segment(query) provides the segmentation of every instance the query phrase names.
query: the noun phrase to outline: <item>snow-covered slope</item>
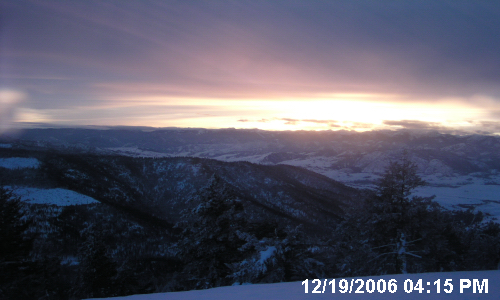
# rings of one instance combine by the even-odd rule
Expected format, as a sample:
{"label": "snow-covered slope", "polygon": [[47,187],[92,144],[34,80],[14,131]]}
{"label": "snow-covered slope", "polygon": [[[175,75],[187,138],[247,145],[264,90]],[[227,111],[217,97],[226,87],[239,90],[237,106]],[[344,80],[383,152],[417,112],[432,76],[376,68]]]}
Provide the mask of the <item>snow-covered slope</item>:
{"label": "snow-covered slope", "polygon": [[0,158],[0,167],[11,169],[36,168],[40,167],[39,166],[39,161],[35,158],[26,158],[16,157],[12,157],[10,158]]}
{"label": "snow-covered slope", "polygon": [[98,201],[92,198],[70,190],[60,188],[48,189],[44,189],[28,187],[17,187],[12,189],[12,191],[15,195],[20,197],[24,201],[31,204],[53,204],[59,206],[77,205],[97,203]]}
{"label": "snow-covered slope", "polygon": [[199,195],[201,191],[208,187],[212,177],[216,175],[230,186],[234,194],[239,198],[246,209],[250,219],[260,219],[273,216],[283,221],[298,222],[317,225],[323,222],[331,222],[343,213],[342,209],[351,201],[355,201],[361,198],[361,192],[313,172],[287,165],[271,166],[251,164],[246,162],[237,162],[231,163],[208,159],[192,158],[136,158],[120,156],[72,155],[56,155],[44,161],[44,171],[55,182],[62,182],[65,187],[89,196],[103,203],[119,205],[127,205],[131,209],[144,212],[174,222],[178,220],[181,211],[187,208],[193,208],[200,199]]}
{"label": "snow-covered slope", "polygon": [[[468,209],[472,208],[486,214],[488,218],[500,222],[500,185],[496,183],[495,184],[480,178],[475,178],[468,177],[464,178],[456,178],[455,183],[448,186],[442,186],[430,185],[418,188],[413,194],[426,197],[435,195],[437,197],[434,199],[444,207],[452,210],[457,209]],[[497,177],[494,182],[499,182]]]}
{"label": "snow-covered slope", "polygon": [[357,188],[372,188],[390,161],[397,159],[403,149],[407,150],[412,161],[418,165],[419,175],[430,184],[418,190],[418,194],[424,196],[436,195],[436,201],[451,209],[461,209],[473,207],[500,219],[500,137],[483,135],[454,135],[410,130],[359,132],[335,131],[311,132],[304,131],[288,132],[224,129],[217,130],[197,129],[153,129],[146,131],[122,128],[105,130],[75,129],[65,129],[32,129],[23,131],[18,140],[6,139],[13,148],[22,146],[63,149],[73,151],[87,151],[117,154],[138,157],[191,157],[210,158],[226,162],[242,161],[270,165],[282,164],[302,167]]}
{"label": "snow-covered slope", "polygon": [[[312,283],[312,277],[308,281],[308,293],[305,293],[306,287],[302,282],[295,282],[268,284],[245,285],[181,292],[150,294],[111,298],[106,299],[137,300],[187,300],[196,299],[211,300],[230,299],[247,300],[251,299],[264,300],[284,299],[288,300],[311,299],[344,299],[348,300],[355,299],[369,300],[396,299],[406,300],[413,299],[417,300],[430,299],[452,299],[456,300],[483,299],[500,299],[500,271],[478,271],[474,272],[457,272],[435,273],[409,274],[362,277],[352,278],[345,278],[349,287],[353,283],[353,290],[347,289],[347,293],[341,293],[344,289],[339,288],[340,278],[335,280],[336,290],[332,294],[332,287],[329,283],[330,279],[326,281],[326,286],[323,293],[312,293],[318,282]],[[405,283],[409,278],[414,288],[422,279],[422,293],[415,289],[409,293],[405,292]],[[367,284],[371,278],[376,285],[380,280],[380,291],[384,280],[387,285],[385,292],[379,292],[376,286],[373,286],[373,292],[368,294],[367,289],[372,291],[371,280],[367,287]],[[396,293],[389,293],[388,284],[391,279],[396,279]],[[325,281],[323,278],[319,292],[323,291]],[[437,281],[439,279],[440,293],[437,293]],[[408,281],[406,287],[410,291],[410,282]],[[358,287],[362,293],[355,293]],[[445,283],[449,283],[454,287],[452,288]],[[471,287],[465,288],[469,283]],[[346,282],[341,282],[343,287]],[[478,280],[476,284],[473,280]],[[364,283],[363,287],[360,282]],[[447,293],[444,291],[452,291]]]}

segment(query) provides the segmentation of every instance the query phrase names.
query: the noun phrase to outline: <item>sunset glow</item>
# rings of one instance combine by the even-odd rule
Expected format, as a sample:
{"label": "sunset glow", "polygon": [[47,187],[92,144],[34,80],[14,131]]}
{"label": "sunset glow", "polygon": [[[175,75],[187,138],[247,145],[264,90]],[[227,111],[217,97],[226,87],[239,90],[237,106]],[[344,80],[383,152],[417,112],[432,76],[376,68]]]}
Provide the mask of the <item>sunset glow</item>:
{"label": "sunset glow", "polygon": [[2,2],[0,11],[5,12],[0,39],[0,111],[2,130],[22,125],[43,123],[58,126],[77,126],[81,125],[228,128],[257,128],[267,130],[331,130],[416,129],[500,134],[500,41],[500,4],[471,1],[457,3],[437,2],[427,5],[416,3],[372,3],[289,1],[240,2],[176,2],[122,1],[105,4],[98,1],[73,2],[20,0]]}
{"label": "sunset glow", "polygon": [[[441,129],[447,126],[463,130],[473,129],[475,120],[483,120],[488,117],[488,110],[462,102],[451,103],[446,101],[434,104],[422,103],[387,102],[342,98],[327,99],[323,98],[315,99],[246,100],[228,99],[223,100],[215,99],[178,98],[158,97],[146,97],[141,99],[124,99],[120,101],[109,101],[96,107],[79,107],[75,110],[54,109],[38,110],[23,108],[18,109],[16,116],[17,122],[57,122],[62,125],[122,125],[124,120],[130,126],[141,126],[145,125],[157,127],[256,128],[267,130],[337,130],[342,129],[362,131],[366,130],[425,126],[427,128]],[[394,124],[401,120],[407,121],[406,126]],[[118,120],[113,117],[117,112],[123,117]],[[92,119],[85,119],[80,116],[92,115]]]}

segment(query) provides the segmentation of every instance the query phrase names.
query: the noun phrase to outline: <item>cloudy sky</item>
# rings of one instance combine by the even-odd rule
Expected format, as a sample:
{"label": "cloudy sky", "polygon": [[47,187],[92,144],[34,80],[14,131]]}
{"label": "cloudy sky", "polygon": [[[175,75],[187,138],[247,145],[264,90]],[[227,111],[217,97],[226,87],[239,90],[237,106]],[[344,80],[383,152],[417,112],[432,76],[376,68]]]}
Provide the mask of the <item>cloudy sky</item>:
{"label": "cloudy sky", "polygon": [[119,125],[164,127],[253,128],[276,130],[292,130],[408,128],[473,131],[500,133],[500,1],[473,0],[387,1],[244,0],[226,1],[46,1],[0,0],[0,126],[7,128],[15,122],[46,123],[69,126],[78,125]]}

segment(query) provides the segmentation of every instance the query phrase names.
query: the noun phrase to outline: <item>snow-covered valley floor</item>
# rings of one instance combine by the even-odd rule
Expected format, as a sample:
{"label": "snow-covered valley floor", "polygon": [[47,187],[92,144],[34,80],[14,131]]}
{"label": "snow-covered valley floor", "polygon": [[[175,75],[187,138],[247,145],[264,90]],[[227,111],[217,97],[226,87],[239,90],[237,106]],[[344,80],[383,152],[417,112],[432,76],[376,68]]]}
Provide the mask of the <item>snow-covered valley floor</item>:
{"label": "snow-covered valley floor", "polygon": [[[434,200],[449,210],[473,208],[477,211],[481,211],[487,215],[487,220],[493,220],[500,223],[500,175],[495,171],[488,174],[479,173],[461,174],[454,173],[451,169],[439,163],[424,164],[428,168],[420,168],[425,172],[418,174],[429,184],[415,190],[414,195],[427,197],[436,196]],[[280,163],[304,168],[313,171],[350,186],[357,188],[368,188],[373,189],[385,168],[383,161],[377,159],[377,153],[373,153],[372,163],[361,172],[356,172],[348,168],[340,169],[331,167],[333,158],[311,155],[307,153],[303,153],[305,157],[282,161]],[[109,150],[119,154],[142,157],[192,156],[197,157],[207,157],[223,161],[246,161],[254,163],[262,163],[263,159],[272,153],[264,152],[257,154],[242,154],[235,148],[227,147],[226,154],[219,154],[225,151],[215,149],[212,155],[208,151],[197,153],[192,152],[180,153],[162,153],[142,150],[136,147],[107,148]]]}
{"label": "snow-covered valley floor", "polygon": [[[481,211],[487,215],[487,220],[493,220],[500,223],[500,175],[496,174],[485,176],[479,173],[473,173],[466,175],[444,176],[440,174],[427,175],[419,174],[427,184],[414,190],[412,195],[426,197],[435,196],[434,200],[447,209],[451,210],[472,208],[476,211]],[[371,189],[375,188],[379,175],[372,173],[353,173],[342,170],[336,170],[322,171],[318,169],[315,171],[349,186],[360,188],[367,188]]]}
{"label": "snow-covered valley floor", "polygon": [[[405,300],[410,299],[420,300],[425,299],[453,299],[457,300],[474,299],[500,299],[500,271],[476,271],[474,272],[454,272],[406,274],[348,278],[341,283],[341,278],[335,279],[336,291],[332,294],[332,286],[328,283],[332,280],[328,278],[324,293],[322,293],[325,280],[321,280],[320,293],[312,293],[318,282],[312,283],[312,277],[308,281],[308,293],[305,293],[305,285],[301,282],[293,282],[269,284],[241,285],[183,292],[162,293],[126,296],[107,299],[126,300],[188,300],[201,299],[205,300],[226,299],[248,300],[253,299],[260,300],[283,299],[289,300],[332,299],[361,299],[366,300],[399,299]],[[395,279],[397,288],[395,293],[388,292],[388,284],[391,279]],[[353,281],[352,291],[342,292],[345,283],[349,287]],[[379,282],[380,291],[383,287],[383,282],[387,283],[385,292],[379,292],[376,286]],[[405,292],[405,281],[407,281],[406,290],[410,290],[411,285],[415,288],[409,293]],[[364,293],[354,293],[361,283],[365,284],[358,290]],[[414,287],[422,287],[422,294]],[[376,285],[372,286],[372,281],[367,285],[371,278]],[[416,286],[421,279],[422,286]],[[436,292],[439,283],[440,293]],[[366,289],[374,291],[369,294]]]}

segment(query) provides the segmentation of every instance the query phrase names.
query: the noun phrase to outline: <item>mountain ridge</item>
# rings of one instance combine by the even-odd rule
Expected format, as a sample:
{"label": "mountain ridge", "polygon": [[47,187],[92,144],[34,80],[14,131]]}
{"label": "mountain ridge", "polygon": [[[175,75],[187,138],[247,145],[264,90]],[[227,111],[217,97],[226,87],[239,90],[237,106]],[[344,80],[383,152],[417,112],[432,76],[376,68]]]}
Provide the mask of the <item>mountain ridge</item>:
{"label": "mountain ridge", "polygon": [[[342,216],[342,208],[352,202],[358,201],[364,196],[362,192],[321,175],[299,167],[283,165],[272,166],[243,162],[224,162],[211,159],[191,157],[151,158],[139,158],[115,155],[79,154],[22,150],[23,155],[37,157],[40,161],[40,168],[24,170],[26,176],[51,183],[51,187],[60,187],[75,191],[104,203],[130,210],[135,210],[168,222],[170,228],[177,221],[181,212],[196,205],[199,193],[208,186],[211,177],[215,174],[227,183],[243,202],[250,215],[249,219],[277,217],[293,223],[303,223],[311,226],[330,223]],[[13,174],[21,170],[5,170],[3,180],[5,184],[16,185]],[[15,155],[16,149],[0,149],[2,157]]]}

